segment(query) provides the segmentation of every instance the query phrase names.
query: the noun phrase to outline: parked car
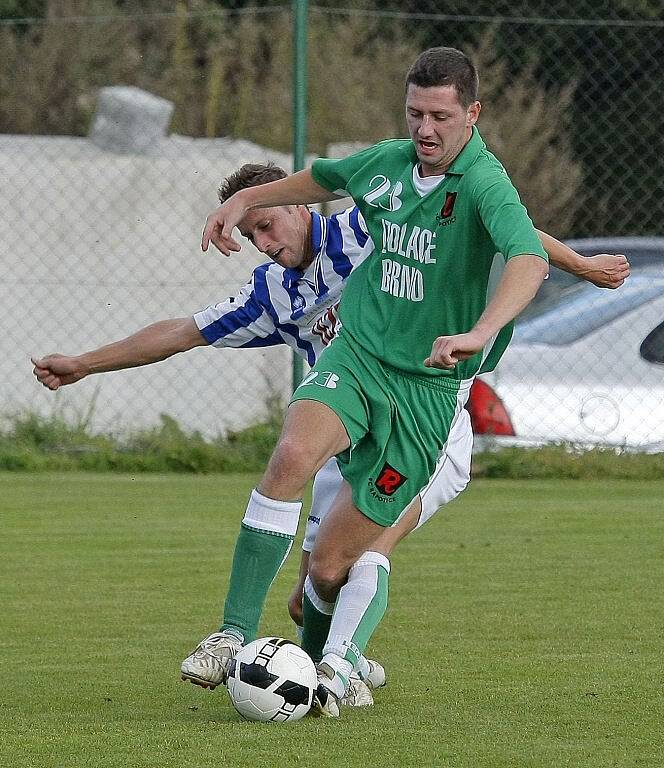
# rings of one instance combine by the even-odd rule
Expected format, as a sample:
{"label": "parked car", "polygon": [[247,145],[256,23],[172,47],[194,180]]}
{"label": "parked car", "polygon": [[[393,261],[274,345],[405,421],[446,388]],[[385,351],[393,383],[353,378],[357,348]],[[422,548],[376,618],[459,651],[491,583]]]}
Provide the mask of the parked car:
{"label": "parked car", "polygon": [[[600,253],[608,253],[623,254],[627,256],[634,275],[644,269],[652,271],[659,270],[664,275],[664,237],[598,237],[596,238],[582,238],[566,240],[566,244],[582,255],[591,256]],[[584,284],[583,280],[551,265],[548,279],[543,282],[536,296],[520,317],[525,319],[539,313],[556,302],[566,292]]]}
{"label": "parked car", "polygon": [[604,291],[571,276],[555,277],[534,306],[517,321],[513,341],[494,372],[479,377],[472,389],[469,406],[476,436],[491,436],[494,444],[537,445],[552,442],[569,442],[588,446],[604,445],[649,451],[664,451],[664,238],[572,240],[569,244],[581,253],[614,252],[626,253],[632,266],[632,275],[619,290]]}

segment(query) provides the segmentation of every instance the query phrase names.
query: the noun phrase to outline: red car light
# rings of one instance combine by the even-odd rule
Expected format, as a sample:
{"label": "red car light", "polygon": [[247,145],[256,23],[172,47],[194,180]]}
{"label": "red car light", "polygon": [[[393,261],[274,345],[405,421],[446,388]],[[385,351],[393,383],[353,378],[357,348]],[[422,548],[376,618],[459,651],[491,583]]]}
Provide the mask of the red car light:
{"label": "red car light", "polygon": [[502,435],[515,436],[515,432],[506,409],[499,397],[490,386],[483,381],[477,379],[472,386],[467,406],[471,419],[474,434]]}

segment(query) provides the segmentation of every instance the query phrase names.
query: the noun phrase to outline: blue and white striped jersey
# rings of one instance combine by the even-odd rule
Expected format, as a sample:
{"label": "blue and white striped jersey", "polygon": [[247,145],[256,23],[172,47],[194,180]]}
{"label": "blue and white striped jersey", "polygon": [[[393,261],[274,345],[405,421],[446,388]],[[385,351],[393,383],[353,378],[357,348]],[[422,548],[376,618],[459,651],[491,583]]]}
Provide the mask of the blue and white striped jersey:
{"label": "blue and white striped jersey", "polygon": [[312,211],[312,251],[315,255],[312,263],[303,273],[300,269],[285,268],[273,262],[261,265],[255,269],[250,280],[236,295],[196,313],[193,318],[207,342],[217,347],[251,348],[287,344],[313,365],[323,349],[335,335],[338,322],[338,306],[344,282],[353,269],[373,250],[363,218],[357,208],[353,207],[328,218]]}

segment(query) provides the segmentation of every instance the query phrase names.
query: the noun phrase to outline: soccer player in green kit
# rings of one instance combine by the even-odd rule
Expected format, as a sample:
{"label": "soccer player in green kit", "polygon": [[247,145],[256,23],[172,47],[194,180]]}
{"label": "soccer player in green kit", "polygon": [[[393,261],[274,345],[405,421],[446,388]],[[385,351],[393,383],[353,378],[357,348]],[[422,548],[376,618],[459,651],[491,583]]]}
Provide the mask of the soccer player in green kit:
{"label": "soccer player in green kit", "polygon": [[[204,251],[211,240],[226,256],[239,249],[231,231],[250,209],[277,205],[320,202],[349,194],[361,210],[374,243],[374,252],[349,276],[340,308],[342,331],[294,393],[281,436],[258,488],[252,494],[236,549],[223,627],[232,630],[234,613],[240,622],[246,604],[261,604],[284,556],[276,541],[295,535],[304,485],[329,457],[337,455],[345,482],[317,535],[305,584],[303,646],[320,664],[316,708],[321,715],[335,716],[349,676],[386,608],[388,560],[371,548],[385,527],[393,526],[430,477],[453,422],[459,417],[475,374],[496,364],[509,339],[511,322],[535,294],[548,269],[546,254],[524,207],[501,164],[487,150],[475,126],[480,112],[477,71],[463,52],[448,48],[433,48],[418,56],[406,78],[406,113],[410,139],[385,141],[340,161],[318,159],[311,168],[289,178],[239,192],[208,217],[203,235]],[[505,267],[493,296],[489,296],[490,276],[499,262]],[[358,609],[358,595],[364,595],[363,607]]]}

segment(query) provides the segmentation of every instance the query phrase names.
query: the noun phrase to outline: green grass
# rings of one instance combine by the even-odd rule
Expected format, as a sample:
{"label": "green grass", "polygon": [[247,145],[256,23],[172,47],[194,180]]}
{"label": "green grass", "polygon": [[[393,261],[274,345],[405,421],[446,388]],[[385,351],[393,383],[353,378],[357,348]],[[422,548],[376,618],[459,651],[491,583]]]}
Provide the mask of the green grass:
{"label": "green grass", "polygon": [[[389,612],[369,650],[387,666],[389,683],[370,710],[344,711],[341,721],[307,720],[287,725],[260,725],[239,721],[222,689],[210,694],[178,680],[179,660],[216,624],[235,536],[252,476],[121,475],[0,473],[0,575],[2,691],[0,698],[0,766],[10,768],[144,767],[173,768],[319,766],[443,766],[453,768],[553,767],[598,768],[664,765],[662,681],[664,677],[664,482],[479,481],[395,553]],[[293,556],[273,588],[264,624],[266,632],[291,635],[285,602],[298,562]]]}

